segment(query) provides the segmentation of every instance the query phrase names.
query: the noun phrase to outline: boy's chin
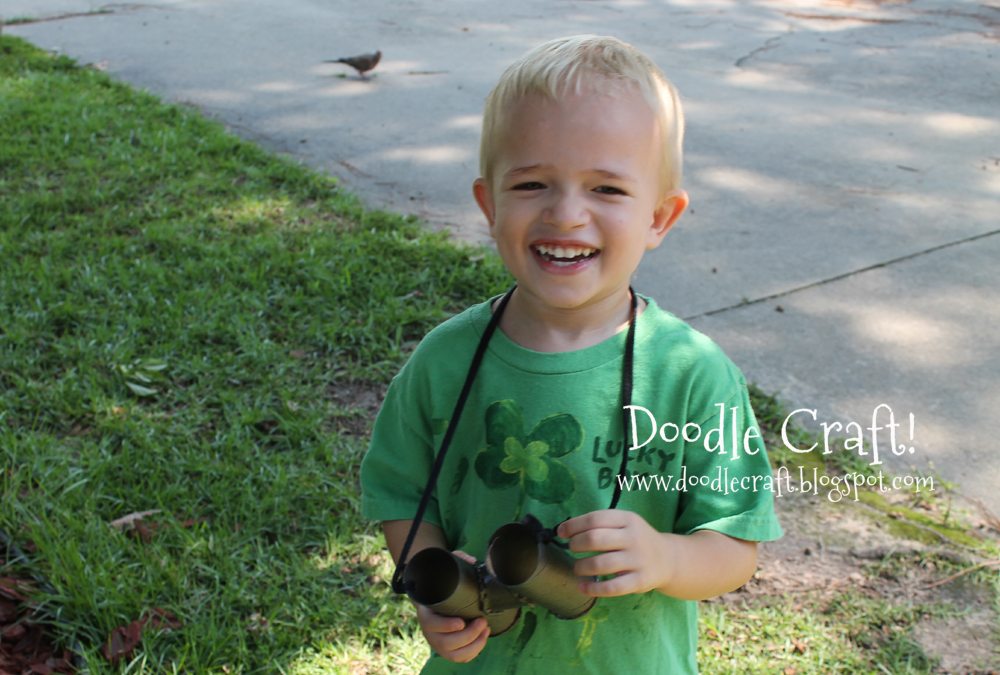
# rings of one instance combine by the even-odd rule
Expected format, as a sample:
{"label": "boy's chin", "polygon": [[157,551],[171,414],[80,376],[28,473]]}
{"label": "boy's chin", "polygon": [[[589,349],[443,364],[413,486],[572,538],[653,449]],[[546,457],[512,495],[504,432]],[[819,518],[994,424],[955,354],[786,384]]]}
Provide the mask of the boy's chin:
{"label": "boy's chin", "polygon": [[542,306],[555,311],[583,311],[606,302],[628,302],[629,296],[627,284],[623,289],[610,291],[581,291],[566,289],[528,289],[529,294]]}

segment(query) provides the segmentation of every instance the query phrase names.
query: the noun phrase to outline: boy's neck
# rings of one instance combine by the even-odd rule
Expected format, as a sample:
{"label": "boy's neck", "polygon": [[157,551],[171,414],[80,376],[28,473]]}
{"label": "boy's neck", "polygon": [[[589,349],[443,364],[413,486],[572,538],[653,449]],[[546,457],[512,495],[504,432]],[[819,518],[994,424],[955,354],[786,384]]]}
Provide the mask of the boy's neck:
{"label": "boy's neck", "polygon": [[[500,321],[499,328],[508,338],[520,346],[537,352],[556,353],[584,349],[600,343],[628,328],[631,310],[631,297],[627,287],[623,293],[617,293],[586,307],[558,310],[543,305],[519,289],[514,292]],[[647,304],[642,298],[637,298],[637,318]],[[495,311],[499,300],[490,308]]]}

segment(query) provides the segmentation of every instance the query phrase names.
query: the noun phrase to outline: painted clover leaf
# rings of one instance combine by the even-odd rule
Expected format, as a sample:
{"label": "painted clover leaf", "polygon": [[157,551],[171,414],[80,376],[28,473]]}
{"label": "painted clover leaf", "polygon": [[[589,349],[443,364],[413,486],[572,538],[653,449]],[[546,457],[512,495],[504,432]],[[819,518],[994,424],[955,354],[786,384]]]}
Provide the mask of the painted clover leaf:
{"label": "painted clover leaf", "polygon": [[548,466],[540,457],[549,451],[549,446],[543,442],[539,441],[530,442],[527,446],[523,446],[519,440],[509,436],[505,441],[504,448],[507,455],[500,464],[500,469],[506,473],[516,473],[522,470],[530,480],[537,482],[544,481],[548,474]]}
{"label": "painted clover leaf", "polygon": [[578,420],[571,415],[563,413],[549,416],[538,422],[530,432],[526,433],[523,411],[514,400],[503,400],[492,403],[486,411],[486,428],[487,446],[477,454],[475,465],[476,472],[489,489],[500,490],[521,486],[522,500],[525,495],[543,503],[552,504],[563,503],[575,493],[576,478],[566,465],[559,459],[579,449],[583,445],[584,431]]}

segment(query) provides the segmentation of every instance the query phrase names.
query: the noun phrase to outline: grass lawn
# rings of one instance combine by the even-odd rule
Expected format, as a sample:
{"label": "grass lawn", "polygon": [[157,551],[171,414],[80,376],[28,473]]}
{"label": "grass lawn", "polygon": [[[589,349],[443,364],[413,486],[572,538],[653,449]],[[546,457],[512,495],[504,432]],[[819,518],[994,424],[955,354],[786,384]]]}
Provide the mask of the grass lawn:
{"label": "grass lawn", "polygon": [[[5,35],[0,43],[0,525],[52,587],[38,591],[36,616],[48,620],[65,645],[80,644],[91,672],[350,672],[412,672],[428,655],[408,604],[389,593],[390,564],[378,526],[360,519],[358,472],[368,418],[337,393],[388,381],[421,336],[450,315],[506,287],[510,280],[494,255],[459,246],[399,215],[367,211],[330,179],[238,139],[193,110],[171,105]],[[848,595],[836,607],[818,600],[791,614],[776,604],[755,609],[715,604],[703,612],[701,657],[703,673],[774,672],[764,645],[738,641],[738,636],[755,630],[772,642],[809,637],[825,647],[788,652],[794,673],[928,673],[931,664],[905,633],[927,608],[894,606]],[[138,648],[114,667],[99,653],[112,631],[148,615],[155,607],[171,611],[181,625],[170,632],[144,631]],[[114,520],[149,510],[139,526],[111,527]],[[891,638],[872,642],[857,637],[891,624]]]}
{"label": "grass lawn", "polygon": [[[47,55],[9,36],[0,43],[0,327],[0,528],[20,543],[54,587],[40,611],[88,649],[92,672],[112,670],[96,652],[112,632],[156,606],[171,610],[184,627],[159,636],[147,631],[135,656],[150,671],[307,671],[313,651],[335,658],[355,645],[392,644],[395,656],[415,664],[414,648],[399,636],[399,615],[411,611],[371,577],[387,573],[378,529],[359,518],[357,474],[366,439],[337,432],[357,414],[331,397],[332,386],[357,380],[385,381],[422,334],[451,314],[506,286],[506,274],[495,258],[461,248],[397,215],[365,211],[329,179],[239,140],[191,110],[165,105],[102,74]],[[116,518],[151,509],[144,523],[156,525],[148,544],[108,526]]]}

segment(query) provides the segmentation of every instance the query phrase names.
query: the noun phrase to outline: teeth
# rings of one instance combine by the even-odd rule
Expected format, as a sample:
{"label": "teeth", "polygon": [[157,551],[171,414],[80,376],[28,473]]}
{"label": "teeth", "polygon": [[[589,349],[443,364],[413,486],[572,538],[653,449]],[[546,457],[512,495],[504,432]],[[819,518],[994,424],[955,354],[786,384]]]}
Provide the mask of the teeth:
{"label": "teeth", "polygon": [[536,246],[539,253],[557,258],[575,258],[581,256],[589,256],[596,250],[592,248],[583,248],[558,246],[554,247],[542,244]]}

